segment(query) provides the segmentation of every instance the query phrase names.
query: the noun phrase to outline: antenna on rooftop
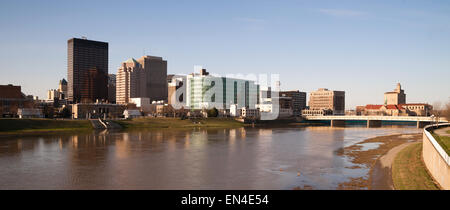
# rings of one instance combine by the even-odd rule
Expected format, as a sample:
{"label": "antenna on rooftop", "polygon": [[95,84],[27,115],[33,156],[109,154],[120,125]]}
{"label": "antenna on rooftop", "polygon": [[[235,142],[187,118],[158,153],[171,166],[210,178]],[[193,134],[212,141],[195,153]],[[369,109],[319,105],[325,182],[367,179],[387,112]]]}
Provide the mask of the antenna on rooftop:
{"label": "antenna on rooftop", "polygon": [[85,40],[87,40],[87,37],[85,36],[80,37]]}

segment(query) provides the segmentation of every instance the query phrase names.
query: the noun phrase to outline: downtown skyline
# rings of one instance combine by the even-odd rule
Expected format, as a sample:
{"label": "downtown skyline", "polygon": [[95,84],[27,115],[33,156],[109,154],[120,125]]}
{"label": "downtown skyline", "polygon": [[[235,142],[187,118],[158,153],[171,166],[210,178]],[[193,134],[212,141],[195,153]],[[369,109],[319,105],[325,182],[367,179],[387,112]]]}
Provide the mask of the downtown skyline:
{"label": "downtown skyline", "polygon": [[[116,74],[121,63],[131,57],[139,57],[145,54],[161,56],[167,59],[168,74],[191,73],[194,65],[201,65],[213,73],[224,75],[229,73],[238,74],[279,73],[282,90],[299,90],[309,92],[321,88],[346,91],[346,108],[351,109],[358,105],[382,103],[384,93],[398,82],[402,83],[408,96],[408,102],[446,102],[449,97],[450,84],[446,80],[450,75],[450,64],[448,60],[450,53],[450,4],[444,1],[425,2],[421,1],[396,1],[390,4],[374,3],[367,4],[350,1],[336,2],[322,1],[321,5],[308,1],[284,1],[280,3],[267,1],[221,2],[194,1],[191,6],[185,2],[136,2],[124,4],[119,2],[108,3],[97,1],[89,6],[87,1],[76,5],[57,2],[26,2],[26,7],[15,1],[2,1],[0,26],[7,29],[0,36],[0,62],[9,68],[0,72],[0,84],[22,85],[22,92],[44,98],[46,91],[55,87],[60,79],[67,78],[67,40],[73,37],[87,36],[90,40],[106,41],[110,44],[108,73]],[[134,8],[135,16],[121,15],[120,10],[129,11]]]}

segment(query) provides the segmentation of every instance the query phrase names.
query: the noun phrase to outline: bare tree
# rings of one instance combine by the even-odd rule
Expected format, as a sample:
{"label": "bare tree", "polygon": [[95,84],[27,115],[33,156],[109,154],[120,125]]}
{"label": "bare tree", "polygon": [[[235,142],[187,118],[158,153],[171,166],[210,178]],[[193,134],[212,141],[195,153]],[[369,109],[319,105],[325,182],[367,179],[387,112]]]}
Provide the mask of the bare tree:
{"label": "bare tree", "polygon": [[442,102],[440,101],[436,101],[431,105],[433,106],[433,110],[440,111],[438,110],[442,110]]}
{"label": "bare tree", "polygon": [[443,112],[443,117],[444,117],[448,120],[450,120],[450,101],[446,104],[445,109]]}
{"label": "bare tree", "polygon": [[434,102],[432,106],[433,106],[433,110],[431,112],[434,116],[438,117],[442,116],[443,108],[442,103],[439,101],[435,101],[437,102]]}

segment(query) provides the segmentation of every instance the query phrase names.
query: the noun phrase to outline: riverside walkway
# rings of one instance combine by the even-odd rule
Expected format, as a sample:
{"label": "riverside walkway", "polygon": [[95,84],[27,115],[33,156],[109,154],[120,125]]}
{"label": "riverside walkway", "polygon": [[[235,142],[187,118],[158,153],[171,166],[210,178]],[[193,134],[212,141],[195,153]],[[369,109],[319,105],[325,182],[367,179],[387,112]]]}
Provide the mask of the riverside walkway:
{"label": "riverside walkway", "polygon": [[433,131],[436,134],[440,136],[445,136],[450,137],[450,133],[447,133],[450,131],[450,127],[445,127],[443,128],[437,129]]}
{"label": "riverside walkway", "polygon": [[121,129],[122,127],[116,123],[113,122],[109,120],[95,119],[91,119],[90,121],[94,129]]}

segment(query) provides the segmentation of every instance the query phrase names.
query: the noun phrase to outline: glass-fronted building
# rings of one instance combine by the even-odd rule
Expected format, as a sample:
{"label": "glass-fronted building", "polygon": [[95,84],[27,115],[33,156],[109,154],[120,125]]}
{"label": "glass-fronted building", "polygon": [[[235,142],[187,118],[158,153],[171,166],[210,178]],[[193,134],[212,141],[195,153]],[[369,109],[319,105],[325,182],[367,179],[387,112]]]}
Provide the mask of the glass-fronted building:
{"label": "glass-fronted building", "polygon": [[191,74],[187,76],[186,96],[186,105],[192,109],[202,109],[204,108],[209,109],[215,107],[220,110],[223,109],[229,109],[231,104],[236,104],[238,108],[246,107],[251,109],[255,109],[255,105],[259,103],[259,86],[254,81],[232,78],[211,76],[204,70],[199,74]]}

